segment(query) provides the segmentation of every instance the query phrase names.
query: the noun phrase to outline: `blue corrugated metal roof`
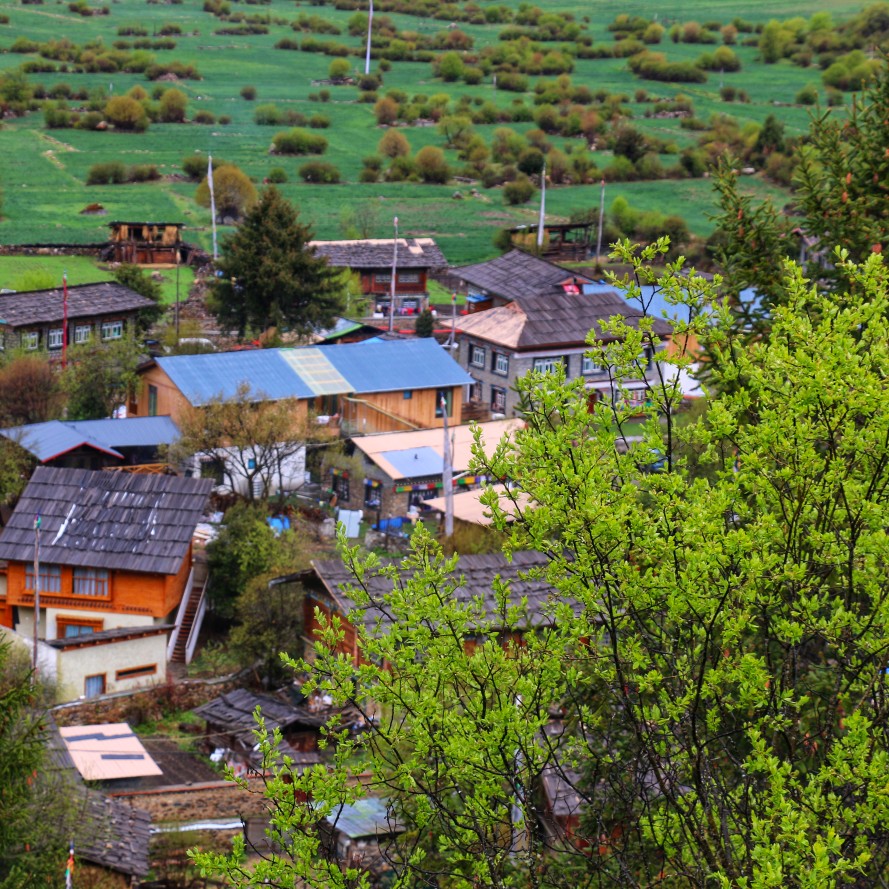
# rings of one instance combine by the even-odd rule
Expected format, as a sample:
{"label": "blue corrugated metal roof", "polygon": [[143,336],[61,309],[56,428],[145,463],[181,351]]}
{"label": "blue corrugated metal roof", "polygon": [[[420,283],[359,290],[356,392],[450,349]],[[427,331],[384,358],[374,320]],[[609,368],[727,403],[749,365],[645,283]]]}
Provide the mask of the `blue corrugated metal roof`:
{"label": "blue corrugated metal roof", "polygon": [[308,398],[314,394],[283,357],[282,350],[247,351],[177,356],[156,359],[158,364],[193,405],[204,405],[216,398],[233,399],[242,383],[249,385],[252,394],[264,396],[264,400],[279,400],[287,398]]}
{"label": "blue corrugated metal roof", "polygon": [[398,340],[341,345],[325,349],[325,354],[337,370],[351,383],[351,392],[364,393],[456,386],[472,383],[472,379],[433,338],[418,338],[414,340]]}
{"label": "blue corrugated metal roof", "polygon": [[345,394],[353,391],[350,384],[329,361],[327,357],[329,349],[306,348],[283,351],[282,356],[289,365],[315,395]]}
{"label": "blue corrugated metal roof", "polygon": [[343,804],[325,818],[330,824],[335,825],[336,829],[352,839],[381,836],[402,832],[403,828],[396,826],[394,813],[390,818],[386,801],[375,797],[367,797],[350,804]]}
{"label": "blue corrugated metal roof", "polygon": [[419,447],[401,450],[392,450],[381,452],[380,456],[388,461],[398,472],[400,478],[414,478],[433,475],[440,475],[443,471],[443,457],[434,449],[430,447]]}
{"label": "blue corrugated metal roof", "polygon": [[87,421],[51,421],[0,430],[3,436],[18,443],[41,461],[45,462],[81,446],[88,446],[117,457],[124,457],[116,448],[144,446],[148,447],[172,443],[180,432],[170,417],[148,417],[146,418],[106,419]]}
{"label": "blue corrugated metal roof", "polygon": [[147,447],[172,444],[179,436],[179,429],[170,416],[156,416],[154,417],[134,417],[115,419],[104,419],[85,421],[68,421],[66,425],[97,440],[102,441],[115,448],[143,446]]}

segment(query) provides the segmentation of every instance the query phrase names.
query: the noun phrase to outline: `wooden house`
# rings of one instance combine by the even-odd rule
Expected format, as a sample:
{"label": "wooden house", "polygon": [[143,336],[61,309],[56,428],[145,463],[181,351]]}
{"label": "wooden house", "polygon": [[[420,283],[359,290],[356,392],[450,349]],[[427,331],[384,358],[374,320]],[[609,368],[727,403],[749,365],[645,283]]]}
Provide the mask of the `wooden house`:
{"label": "wooden house", "polygon": [[257,401],[296,400],[296,422],[304,423],[310,415],[337,419],[343,428],[360,433],[442,427],[445,414],[452,419],[461,415],[463,386],[472,380],[433,339],[354,342],[333,348],[317,346],[156,358],[141,369],[135,399],[128,410],[131,416],[169,415],[176,422],[189,407],[200,407],[218,399],[234,399],[245,385]]}
{"label": "wooden house", "polygon": [[[350,497],[337,501],[341,507],[364,510],[379,517],[404,516],[420,507],[442,491],[444,437],[442,431],[429,429],[354,436],[351,444],[364,463],[364,479],[353,479],[348,488]],[[454,475],[454,489],[462,491],[477,487],[487,479],[469,472],[474,427],[469,425],[449,426],[452,468]],[[504,435],[511,435],[521,425],[517,420],[480,423],[487,453],[491,454]]]}
{"label": "wooden house", "polygon": [[[181,634],[193,636],[204,612],[198,607],[196,617],[188,604],[200,606],[204,592],[193,566],[192,535],[208,500],[212,481],[168,476],[37,467],[0,538],[0,560],[5,560],[4,624],[31,645],[37,628],[39,667],[57,680],[63,700],[94,695],[165,680],[168,661]],[[35,572],[35,544],[39,540],[39,570]],[[35,587],[39,594],[39,613],[35,614]]]}
{"label": "wooden house", "polygon": [[[564,292],[555,300],[549,292],[515,298],[509,303],[461,318],[460,325],[458,361],[471,374],[470,402],[488,405],[494,415],[511,417],[520,415],[519,396],[515,388],[517,380],[531,371],[546,372],[561,366],[568,381],[582,379],[591,401],[618,398],[607,362],[595,358],[585,340],[591,331],[605,343],[616,338],[601,325],[615,316],[621,316],[631,326],[637,325],[644,313],[632,307],[616,293],[610,291],[592,294]],[[624,381],[624,395],[631,405],[644,406],[650,385],[659,378],[655,355],[652,351],[637,378]],[[663,349],[668,345],[672,328],[665,320],[654,320],[653,332],[663,340]]]}
{"label": "wooden house", "polygon": [[[510,561],[502,553],[461,555],[453,575],[463,580],[454,594],[459,603],[482,607],[475,636],[465,642],[468,650],[488,637],[495,637],[504,644],[520,638],[523,632],[548,625],[552,617],[547,605],[556,593],[547,582],[527,577],[528,570],[544,567],[549,563],[546,555],[530,551],[512,553]],[[362,580],[371,597],[371,606],[358,611],[345,591],[355,578],[341,560],[318,560],[302,577],[306,590],[304,621],[307,649],[307,659],[311,659],[316,636],[321,624],[321,617],[328,622],[334,614],[340,618],[343,637],[336,650],[358,666],[363,659],[358,628],[363,625],[372,629],[380,619],[385,626],[387,617],[374,603],[381,603],[386,594],[392,590],[392,581],[382,571],[390,562],[365,575]],[[492,585],[495,575],[510,584],[510,601],[517,604],[526,598],[527,606],[516,628],[503,628],[501,613]]]}
{"label": "wooden house", "polygon": [[109,223],[110,235],[108,247],[103,251],[102,258],[108,261],[141,265],[172,265],[189,262],[192,248],[181,240],[182,223],[172,222],[132,222],[114,221]]}
{"label": "wooden house", "polygon": [[206,720],[205,745],[208,751],[223,750],[224,762],[239,776],[262,769],[261,758],[257,748],[255,732],[257,725],[255,714],[258,708],[262,716],[266,730],[271,734],[275,729],[280,729],[282,737],[276,752],[281,756],[288,756],[297,767],[314,764],[320,761],[318,743],[322,728],[327,722],[331,713],[304,705],[298,705],[269,694],[257,694],[246,689],[234,689],[194,709],[195,716]]}
{"label": "wooden house", "polygon": [[67,287],[67,307],[63,288],[0,294],[0,351],[18,349],[29,351],[43,350],[61,356],[65,340],[65,320],[67,316],[67,345],[71,347],[95,342],[110,343],[134,336],[139,313],[155,306],[155,302],[116,282],[101,282]]}
{"label": "wooden house", "polygon": [[[592,237],[593,223],[545,223],[543,242],[539,255],[546,259],[573,262],[580,262],[589,258],[593,246]],[[521,225],[509,230],[513,245],[528,251],[537,251],[538,226]]]}
{"label": "wooden house", "polygon": [[399,238],[395,239],[365,239],[310,242],[316,253],[327,258],[329,265],[348,269],[360,276],[362,293],[374,300],[376,312],[387,314],[392,290],[392,272],[394,264],[396,270],[395,287],[396,313],[403,311],[414,313],[425,308],[428,300],[428,279],[430,271],[446,269],[448,262],[432,238]]}
{"label": "wooden house", "polygon": [[450,275],[460,281],[460,286],[467,291],[467,309],[470,314],[504,305],[518,299],[530,296],[546,297],[554,306],[566,295],[575,295],[581,292],[584,286],[593,283],[591,279],[575,271],[568,270],[552,262],[517,249],[513,249],[500,256],[488,261],[453,269]]}
{"label": "wooden house", "polygon": [[38,462],[49,466],[97,470],[109,467],[157,466],[159,449],[173,443],[179,436],[178,428],[169,417],[146,417],[81,421],[52,421],[9,428],[0,430],[0,435],[24,449]]}

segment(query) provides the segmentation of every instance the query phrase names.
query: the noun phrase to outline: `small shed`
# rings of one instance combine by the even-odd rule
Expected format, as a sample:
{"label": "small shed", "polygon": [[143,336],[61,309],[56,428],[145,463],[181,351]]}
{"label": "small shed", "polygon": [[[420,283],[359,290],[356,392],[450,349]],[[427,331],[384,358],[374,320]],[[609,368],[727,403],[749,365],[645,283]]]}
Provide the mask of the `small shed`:
{"label": "small shed", "polygon": [[114,221],[108,224],[111,229],[109,243],[103,254],[103,259],[120,262],[144,265],[188,263],[191,257],[192,248],[181,240],[182,222],[136,222]]}
{"label": "small shed", "polygon": [[337,861],[344,867],[355,868],[378,874],[387,868],[385,849],[387,844],[406,829],[397,823],[392,806],[386,799],[367,797],[350,804],[343,804],[326,817],[326,828],[332,835],[335,844]]}

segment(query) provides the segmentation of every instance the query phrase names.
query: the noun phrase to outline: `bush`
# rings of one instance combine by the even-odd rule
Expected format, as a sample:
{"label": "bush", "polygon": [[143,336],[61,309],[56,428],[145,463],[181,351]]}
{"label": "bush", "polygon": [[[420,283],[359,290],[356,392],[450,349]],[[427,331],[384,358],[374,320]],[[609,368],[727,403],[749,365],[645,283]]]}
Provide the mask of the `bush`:
{"label": "bush", "polygon": [[73,113],[63,104],[49,103],[45,103],[43,109],[45,126],[50,129],[59,129],[71,127],[73,123]]}
{"label": "bush", "polygon": [[245,85],[240,91],[240,97],[247,101],[252,101],[256,99],[257,94],[257,90],[255,86],[249,85]]}
{"label": "bush", "polygon": [[812,84],[809,84],[804,87],[796,94],[795,101],[797,104],[810,106],[817,104],[818,98],[818,88]]}
{"label": "bush", "polygon": [[400,106],[395,100],[388,96],[375,100],[374,112],[378,125],[391,125],[398,120]]}
{"label": "bush", "polygon": [[322,154],[326,151],[328,144],[325,138],[301,128],[295,127],[288,131],[284,131],[276,134],[272,142],[272,153],[289,155]]}
{"label": "bush", "polygon": [[128,178],[125,164],[115,161],[96,164],[89,168],[86,184],[90,185],[119,184],[126,182]]}
{"label": "bush", "polygon": [[[196,181],[200,181],[206,176],[208,168],[208,160],[206,156],[201,154],[194,154],[184,158],[182,162],[182,170],[189,179]],[[218,158],[213,159],[213,169],[215,170],[226,165],[225,161]]]}
{"label": "bush", "polygon": [[284,184],[289,180],[286,172],[283,168],[275,167],[270,170],[266,178],[268,183],[275,184]]}
{"label": "bush", "polygon": [[415,158],[415,164],[417,171],[424,182],[442,184],[447,182],[450,177],[450,170],[442,150],[438,147],[429,145],[420,149]]}
{"label": "bush", "polygon": [[497,74],[497,81],[496,83],[497,89],[502,90],[516,92],[526,92],[528,89],[529,81],[527,76],[512,72],[502,72]]}
{"label": "bush", "polygon": [[322,184],[334,184],[340,182],[340,171],[332,164],[319,161],[313,161],[302,165],[299,169],[299,174],[302,179],[307,182]]}
{"label": "bush", "polygon": [[405,135],[399,130],[391,127],[381,138],[378,144],[377,149],[382,156],[392,158],[410,155],[410,145]]}
{"label": "bush", "polygon": [[232,118],[228,115],[221,115],[218,119],[218,123],[223,126],[227,126],[231,124]]}
{"label": "bush", "polygon": [[145,164],[141,165],[136,165],[130,168],[128,172],[128,181],[133,182],[140,182],[155,181],[160,179],[160,174],[157,167],[152,164]]}
{"label": "bush", "polygon": [[202,110],[195,113],[193,120],[195,124],[211,125],[216,123],[216,116],[211,112],[206,110]]}
{"label": "bush", "polygon": [[531,198],[535,191],[534,186],[525,174],[519,174],[513,181],[506,184],[503,189],[504,202],[509,205],[517,205],[527,203]]}
{"label": "bush", "polygon": [[330,120],[327,116],[320,114],[315,114],[309,119],[308,124],[311,128],[319,128],[323,129],[330,127]]}
{"label": "bush", "polygon": [[257,125],[266,126],[280,125],[282,117],[281,110],[274,104],[269,103],[257,106],[253,114],[254,121]]}
{"label": "bush", "polygon": [[105,118],[114,125],[116,129],[141,132],[148,128],[148,118],[142,103],[129,96],[117,96],[108,101],[104,109]]}
{"label": "bush", "polygon": [[175,88],[171,88],[164,91],[161,97],[158,110],[159,119],[164,122],[171,122],[180,123],[185,120],[187,103],[187,97],[183,92]]}
{"label": "bush", "polygon": [[458,53],[453,52],[447,52],[440,56],[433,65],[439,77],[446,82],[454,82],[462,78],[465,72],[465,68],[462,59]]}
{"label": "bush", "polygon": [[347,59],[341,58],[335,58],[330,64],[328,70],[328,78],[335,83],[341,83],[347,80],[351,73],[351,66]]}

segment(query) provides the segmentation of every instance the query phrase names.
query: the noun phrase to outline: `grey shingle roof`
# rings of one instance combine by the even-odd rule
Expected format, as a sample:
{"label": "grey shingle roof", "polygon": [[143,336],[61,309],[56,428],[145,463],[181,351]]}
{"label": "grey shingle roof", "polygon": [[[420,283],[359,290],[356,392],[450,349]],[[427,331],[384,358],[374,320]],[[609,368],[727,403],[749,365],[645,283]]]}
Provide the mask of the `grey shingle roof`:
{"label": "grey shingle roof", "polygon": [[[486,621],[497,625],[500,609],[491,584],[496,574],[501,580],[510,582],[510,602],[515,605],[523,598],[527,598],[527,611],[521,624],[540,627],[549,623],[548,603],[559,595],[545,580],[529,579],[523,575],[531,569],[543,567],[549,563],[549,557],[539,552],[521,551],[513,554],[511,563],[501,553],[460,555],[454,575],[459,578],[462,574],[463,582],[454,594],[458,602],[467,603],[477,600],[483,604]],[[355,581],[352,572],[339,560],[324,560],[311,563],[315,574],[338,603],[342,612],[348,614],[355,606],[344,590]],[[381,602],[384,596],[392,590],[392,582],[378,572],[368,572],[365,581],[373,602]],[[372,606],[363,613],[364,624],[371,625],[379,618],[380,612]],[[383,561],[382,568],[392,563]]]}
{"label": "grey shingle roof", "polygon": [[[154,305],[153,301],[116,282],[103,282],[68,287],[68,321],[86,318],[137,311]],[[63,288],[29,291],[0,295],[0,322],[15,327],[44,323],[61,322],[63,318]]]}
{"label": "grey shingle roof", "polygon": [[41,516],[41,558],[45,563],[168,574],[176,573],[187,553],[194,529],[204,509],[212,487],[212,480],[46,467],[36,469],[0,539],[0,559],[24,561],[32,558],[34,538],[34,516]]}
{"label": "grey shingle roof", "polygon": [[[317,254],[326,257],[330,265],[357,269],[391,268],[393,261],[394,239],[362,239],[358,240],[318,241],[310,242]],[[415,268],[446,268],[448,262],[433,239],[429,238],[398,238],[397,269]]]}
{"label": "grey shingle roof", "polygon": [[89,821],[89,830],[85,839],[75,847],[75,858],[79,858],[129,876],[145,876],[149,870],[149,845],[151,825],[151,814],[135,807],[124,801],[90,792],[88,796],[86,817]]}
{"label": "grey shingle roof", "polygon": [[494,259],[484,262],[453,269],[452,274],[461,279],[473,288],[488,294],[511,300],[530,295],[548,293],[562,297],[561,285],[576,278],[579,283],[592,282],[589,278],[517,249],[513,249]]}
{"label": "grey shingle roof", "polygon": [[[576,294],[560,293],[557,298],[541,295],[523,297],[506,306],[501,306],[467,316],[460,321],[460,329],[463,333],[514,349],[533,349],[562,346],[582,346],[591,330],[606,340],[614,338],[602,329],[601,323],[616,315],[622,316],[633,327],[643,315],[641,311],[630,306],[624,299],[613,291],[591,294]],[[669,335],[672,329],[665,320],[655,319],[654,330],[659,336]]]}

